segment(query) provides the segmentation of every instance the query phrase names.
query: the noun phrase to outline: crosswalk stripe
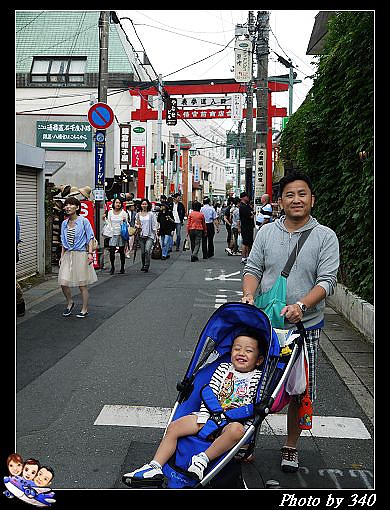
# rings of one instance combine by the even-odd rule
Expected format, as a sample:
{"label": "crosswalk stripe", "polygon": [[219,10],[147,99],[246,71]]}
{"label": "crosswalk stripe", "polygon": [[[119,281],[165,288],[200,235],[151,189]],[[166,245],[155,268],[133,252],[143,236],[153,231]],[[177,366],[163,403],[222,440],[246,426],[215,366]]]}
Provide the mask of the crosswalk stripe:
{"label": "crosswalk stripe", "polygon": [[[156,428],[165,428],[171,413],[172,409],[168,408],[140,406],[116,405],[104,405],[93,425],[109,426],[145,427]],[[355,439],[371,439],[371,435],[359,418],[349,417],[319,416],[313,416],[313,428],[309,431],[306,430],[302,431],[302,436],[308,436],[312,435],[317,437],[332,438]],[[260,434],[265,435],[286,435],[286,414],[272,414],[267,417],[263,423],[260,430]]]}

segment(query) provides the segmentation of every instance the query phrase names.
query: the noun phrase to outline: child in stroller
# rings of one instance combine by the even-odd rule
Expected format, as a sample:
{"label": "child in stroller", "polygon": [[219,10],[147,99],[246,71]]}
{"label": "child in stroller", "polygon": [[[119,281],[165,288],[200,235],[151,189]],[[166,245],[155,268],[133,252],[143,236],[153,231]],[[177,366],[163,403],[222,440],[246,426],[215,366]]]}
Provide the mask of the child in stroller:
{"label": "child in stroller", "polygon": [[[293,334],[281,344],[266,314],[255,306],[239,302],[224,303],[212,314],[201,333],[185,375],[177,387],[179,393],[169,419],[166,431],[167,440],[163,439],[158,449],[152,462],[122,476],[122,482],[132,488],[152,487],[183,488],[199,488],[217,485],[232,488],[246,487],[241,472],[241,462],[236,462],[237,458],[245,461],[254,450],[257,432],[268,413],[279,412],[288,401],[285,389],[286,380],[297,356],[301,352],[304,339],[303,334]],[[231,408],[228,388],[223,385],[229,382],[229,367],[233,367],[244,380],[246,376],[251,379],[238,388],[236,392],[239,396],[245,394],[245,399],[237,400],[238,407]],[[233,346],[243,335],[252,346],[254,352],[236,357]],[[207,422],[202,424],[202,418],[208,416]],[[221,407],[226,401],[229,409]],[[221,454],[226,447],[226,452]]]}
{"label": "child in stroller", "polygon": [[[261,375],[260,365],[263,363],[265,346],[264,341],[255,330],[247,328],[234,338],[231,350],[231,361],[219,364],[211,378],[209,386],[218,400],[224,412],[231,409],[235,409],[243,405],[248,405],[253,401]],[[163,478],[162,466],[172,457],[176,449],[178,438],[185,436],[198,434],[212,415],[203,401],[199,409],[170,423],[152,461],[138,469],[124,475],[123,478],[136,480],[155,479]],[[191,463],[188,468],[188,473],[192,473],[197,480],[202,480],[204,471],[209,462],[219,457],[233,447],[243,437],[246,430],[253,420],[249,419],[242,421],[230,421],[213,436],[213,441],[207,449],[192,456]]]}

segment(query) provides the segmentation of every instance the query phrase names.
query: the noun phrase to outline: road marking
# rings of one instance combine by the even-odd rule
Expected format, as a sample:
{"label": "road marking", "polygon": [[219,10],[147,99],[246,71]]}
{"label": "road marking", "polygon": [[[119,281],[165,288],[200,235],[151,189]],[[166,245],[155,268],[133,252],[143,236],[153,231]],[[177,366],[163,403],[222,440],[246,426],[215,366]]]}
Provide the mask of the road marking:
{"label": "road marking", "polygon": [[[99,415],[93,425],[108,426],[121,426],[134,427],[165,428],[171,413],[172,409],[168,408],[140,406],[112,405],[104,405]],[[371,435],[359,418],[347,417],[321,416],[313,416],[313,427],[310,431],[304,430],[301,435],[329,438],[358,439],[371,439]],[[286,414],[272,414],[265,419],[260,430],[260,435],[286,435]]]}
{"label": "road marking", "polygon": [[[239,271],[228,274],[224,274],[224,270],[222,268],[221,271],[223,273],[216,277],[205,276],[205,281],[220,280],[237,281],[241,281],[241,278],[232,278],[232,276],[235,276],[241,274],[241,272]],[[210,275],[210,270],[208,270],[207,271]]]}

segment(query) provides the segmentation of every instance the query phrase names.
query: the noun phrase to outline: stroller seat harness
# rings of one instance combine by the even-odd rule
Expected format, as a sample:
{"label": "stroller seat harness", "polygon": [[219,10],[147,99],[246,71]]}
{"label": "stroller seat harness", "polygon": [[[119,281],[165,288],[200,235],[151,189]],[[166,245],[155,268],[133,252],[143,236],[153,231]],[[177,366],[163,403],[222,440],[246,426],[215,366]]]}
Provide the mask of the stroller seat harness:
{"label": "stroller seat harness", "polygon": [[250,404],[231,409],[224,411],[219,402],[215,394],[209,385],[205,385],[201,390],[201,396],[204,404],[210,413],[210,417],[199,432],[198,437],[205,439],[219,429],[225,427],[229,422],[238,421],[245,421],[250,418],[254,417],[254,405]]}

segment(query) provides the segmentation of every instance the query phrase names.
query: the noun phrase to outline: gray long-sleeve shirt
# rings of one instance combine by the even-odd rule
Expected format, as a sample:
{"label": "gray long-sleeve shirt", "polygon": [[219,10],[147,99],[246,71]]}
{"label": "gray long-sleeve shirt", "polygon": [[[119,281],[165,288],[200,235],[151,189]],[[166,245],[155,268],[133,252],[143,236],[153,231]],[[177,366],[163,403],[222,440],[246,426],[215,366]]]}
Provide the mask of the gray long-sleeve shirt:
{"label": "gray long-sleeve shirt", "polygon": [[[284,225],[285,215],[273,222],[265,225],[258,231],[246,265],[242,275],[251,274],[259,281],[258,293],[263,293],[271,288],[283,269],[292,250],[295,246],[302,231],[314,227],[304,244],[295,261],[287,280],[287,288],[286,303],[291,304],[302,299],[314,286],[318,285],[324,288],[327,296],[333,294],[336,283],[339,264],[339,246],[337,237],[333,230],[318,223],[316,219],[310,216],[309,220],[304,226],[292,233],[288,232]],[[312,308],[308,309],[303,316],[303,322],[306,328],[314,326],[320,323],[324,318],[325,299]],[[285,328],[291,328],[292,324],[285,319]]]}

